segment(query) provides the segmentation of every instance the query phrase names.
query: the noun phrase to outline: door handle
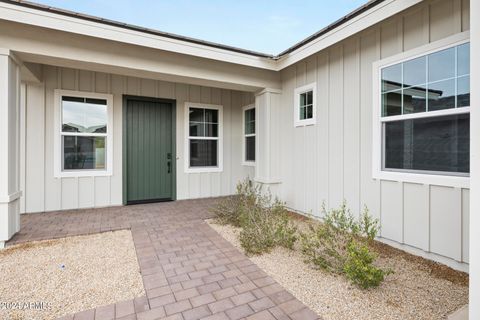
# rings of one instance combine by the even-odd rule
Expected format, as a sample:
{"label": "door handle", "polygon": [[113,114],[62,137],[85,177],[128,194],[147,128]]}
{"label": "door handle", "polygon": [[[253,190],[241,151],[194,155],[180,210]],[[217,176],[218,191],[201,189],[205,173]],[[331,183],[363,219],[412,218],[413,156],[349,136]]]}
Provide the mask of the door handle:
{"label": "door handle", "polygon": [[167,153],[167,173],[171,173],[171,161],[172,155],[169,151],[169,153]]}

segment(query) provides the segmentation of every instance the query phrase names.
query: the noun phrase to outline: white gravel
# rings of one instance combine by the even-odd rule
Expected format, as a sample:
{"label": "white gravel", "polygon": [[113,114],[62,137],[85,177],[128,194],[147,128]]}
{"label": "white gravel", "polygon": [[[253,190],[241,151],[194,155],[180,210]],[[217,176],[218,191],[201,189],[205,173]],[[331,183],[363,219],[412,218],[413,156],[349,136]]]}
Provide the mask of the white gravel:
{"label": "white gravel", "polygon": [[[379,258],[378,264],[392,268],[395,273],[387,277],[380,287],[374,289],[362,290],[352,285],[342,276],[336,276],[321,270],[315,270],[304,263],[300,252],[277,248],[270,253],[249,258],[289,291],[298,299],[326,320],[374,320],[378,319],[399,320],[414,320],[443,319],[451,312],[468,303],[468,287],[432,276],[427,269],[412,261],[408,261],[401,257]],[[215,225],[213,221],[207,221],[213,229],[242,251],[238,238],[240,230],[230,226]]]}
{"label": "white gravel", "polygon": [[[2,278],[0,285],[0,319],[51,319],[100,306],[110,304],[144,295],[144,290],[130,230],[122,230],[91,235],[71,237],[61,239],[33,242],[13,246],[0,251],[0,274]],[[43,303],[43,310],[7,310],[1,303],[39,303]]]}

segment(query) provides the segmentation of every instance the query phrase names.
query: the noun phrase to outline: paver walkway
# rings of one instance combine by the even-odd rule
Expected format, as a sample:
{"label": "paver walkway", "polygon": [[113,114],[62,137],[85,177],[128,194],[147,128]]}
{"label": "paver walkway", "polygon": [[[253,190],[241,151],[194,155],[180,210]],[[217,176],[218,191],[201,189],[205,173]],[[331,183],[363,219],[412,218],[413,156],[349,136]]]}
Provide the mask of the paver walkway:
{"label": "paver walkway", "polygon": [[131,229],[145,289],[146,296],[78,313],[63,318],[77,320],[126,319],[177,319],[181,320],[200,319],[218,320],[251,319],[265,320],[302,319],[319,319],[319,317],[299,301],[205,223],[203,220],[210,217],[209,209],[217,199],[202,199],[118,207],[21,215],[22,229],[8,244],[116,230],[127,228]]}

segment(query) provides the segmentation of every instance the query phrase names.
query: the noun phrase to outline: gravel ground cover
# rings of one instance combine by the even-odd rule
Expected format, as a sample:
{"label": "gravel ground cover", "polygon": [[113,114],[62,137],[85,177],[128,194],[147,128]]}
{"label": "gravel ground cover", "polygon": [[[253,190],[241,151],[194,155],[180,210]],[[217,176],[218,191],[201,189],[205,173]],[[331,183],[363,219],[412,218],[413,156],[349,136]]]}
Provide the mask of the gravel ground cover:
{"label": "gravel ground cover", "polygon": [[[400,320],[410,320],[445,319],[447,315],[464,305],[468,302],[468,276],[446,267],[406,253],[382,244],[378,244],[376,250],[379,254],[378,265],[394,269],[394,274],[389,275],[380,287],[367,290],[362,290],[352,285],[344,277],[333,275],[322,270],[315,270],[304,263],[301,254],[297,251],[278,248],[267,254],[249,258],[301,301],[326,320],[373,320],[377,319]],[[215,224],[213,220],[208,220],[209,225],[237,248],[242,249],[238,240],[240,229],[229,226]]]}
{"label": "gravel ground cover", "polygon": [[37,303],[36,307],[42,310],[8,310],[0,305],[0,319],[51,319],[100,306],[134,298],[145,294],[137,260],[131,232],[126,230],[83,236],[78,236],[52,240],[33,242],[13,246],[0,251],[0,274],[3,278],[0,282],[0,303]]}

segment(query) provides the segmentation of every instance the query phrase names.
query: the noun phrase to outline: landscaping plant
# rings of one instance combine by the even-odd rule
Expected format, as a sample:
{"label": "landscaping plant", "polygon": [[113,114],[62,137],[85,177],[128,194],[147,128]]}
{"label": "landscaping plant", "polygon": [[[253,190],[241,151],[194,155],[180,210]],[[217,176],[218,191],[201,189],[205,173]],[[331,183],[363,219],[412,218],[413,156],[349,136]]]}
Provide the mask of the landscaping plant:
{"label": "landscaping plant", "polygon": [[296,228],[292,223],[284,206],[280,201],[274,200],[272,204],[268,204],[269,196],[259,195],[261,200],[262,206],[256,205],[248,210],[244,211],[242,217],[242,229],[240,233],[239,238],[241,244],[247,254],[261,254],[269,251],[275,247],[280,246],[287,248],[292,249],[297,238],[296,233]]}
{"label": "landscaping plant", "polygon": [[215,217],[218,222],[222,224],[229,224],[241,228],[239,239],[242,246],[247,254],[260,254],[268,252],[276,246],[280,246],[291,249],[297,239],[297,231],[295,225],[292,223],[284,204],[277,199],[272,200],[270,193],[263,193],[260,185],[254,185],[248,178],[237,185],[237,191],[235,196],[227,198],[218,204],[214,211]]}
{"label": "landscaping plant", "polygon": [[322,209],[323,215],[323,223],[319,222],[312,219],[308,231],[301,234],[301,249],[306,262],[323,269],[339,274],[344,274],[354,283],[362,288],[374,287],[379,285],[383,280],[385,275],[390,272],[376,267],[374,264],[376,256],[370,251],[369,244],[377,235],[379,231],[379,221],[370,216],[366,207],[358,219],[355,218],[347,207],[346,202],[343,202],[340,208],[327,211],[324,204]]}
{"label": "landscaping plant", "polygon": [[373,264],[377,256],[369,250],[368,246],[355,240],[352,240],[347,247],[347,258],[344,266],[344,270],[346,277],[361,288],[366,289],[372,287],[377,287],[384,279],[387,274],[391,273],[391,270],[384,270],[377,267]]}
{"label": "landscaping plant", "polygon": [[231,225],[237,227],[241,227],[241,219],[244,211],[254,207],[258,201],[258,196],[261,192],[261,187],[253,184],[250,179],[246,179],[242,182],[239,182],[236,187],[236,194],[225,198],[218,202],[216,206],[212,209],[217,223],[224,225]]}
{"label": "landscaping plant", "polygon": [[362,288],[366,288],[378,286],[390,271],[379,268],[374,265],[376,255],[371,251],[369,246],[379,232],[379,222],[370,215],[366,206],[358,219],[352,215],[345,202],[337,209],[326,210],[325,205],[322,206],[323,223],[310,218],[308,225],[308,231],[299,233],[296,226],[292,221],[284,204],[277,199],[273,199],[269,193],[263,193],[261,186],[256,185],[247,179],[237,185],[237,191],[235,196],[225,198],[213,210],[217,222],[221,224],[228,224],[240,228],[239,240],[241,245],[247,254],[254,255],[265,253],[278,246],[293,249],[299,236],[301,241],[301,249],[306,261],[314,266],[339,274],[343,274],[352,282]]}

